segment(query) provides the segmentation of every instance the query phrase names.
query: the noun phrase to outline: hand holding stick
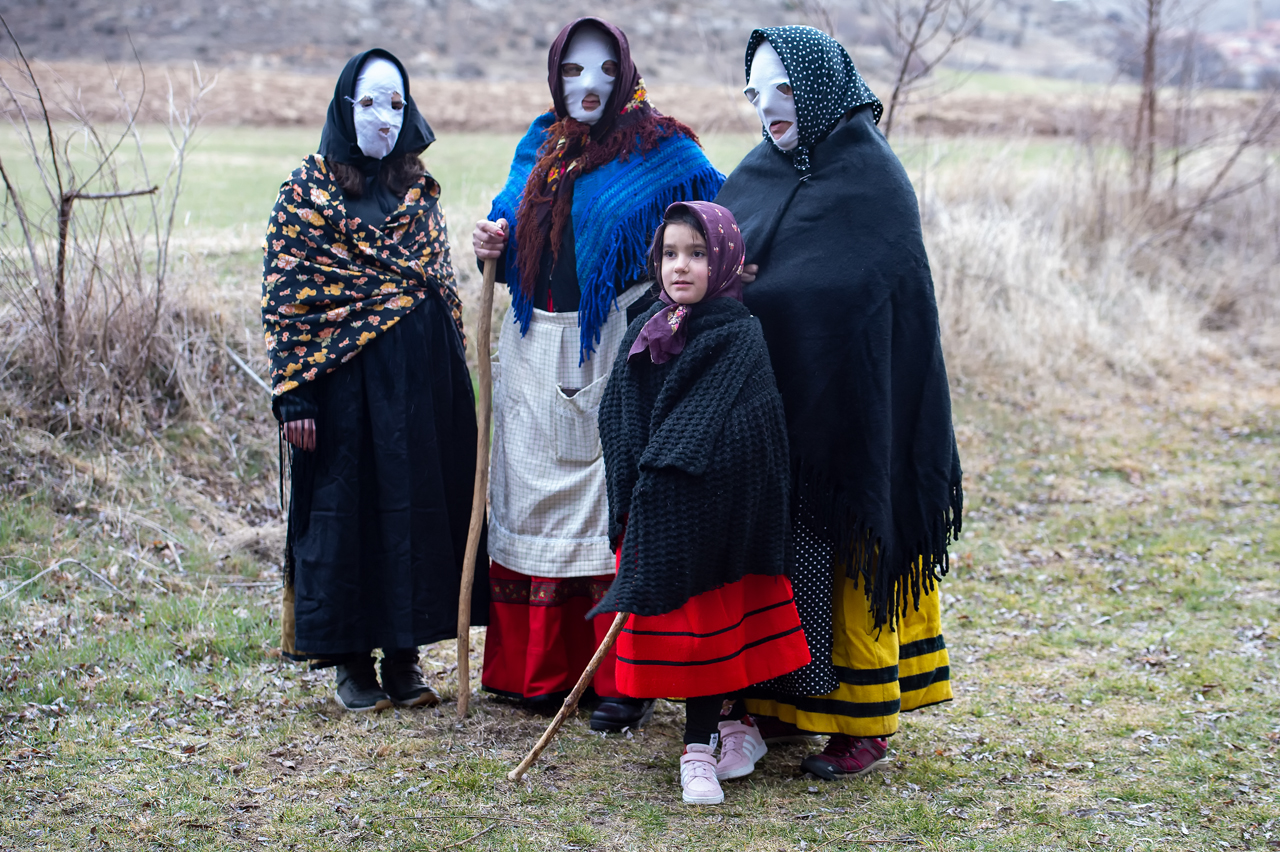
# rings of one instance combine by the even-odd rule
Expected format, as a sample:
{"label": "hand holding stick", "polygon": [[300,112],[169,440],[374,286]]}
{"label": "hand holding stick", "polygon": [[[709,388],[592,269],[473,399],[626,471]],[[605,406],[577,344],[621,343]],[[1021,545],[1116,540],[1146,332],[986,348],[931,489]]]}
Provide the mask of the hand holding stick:
{"label": "hand holding stick", "polygon": [[492,403],[491,344],[491,320],[497,260],[491,257],[485,260],[480,309],[476,332],[478,367],[478,392],[476,470],[471,515],[465,552],[459,599],[457,639],[458,693],[458,718],[464,718],[468,711],[470,694],[469,639],[472,594],[479,541],[485,517],[489,471],[490,419]]}
{"label": "hand holding stick", "polygon": [[575,711],[580,699],[606,655],[612,647],[625,624],[630,613],[618,612],[609,630],[575,686],[550,724],[533,748],[520,764],[507,775],[508,779],[514,782],[519,782],[531,766],[550,743],[567,717]]}

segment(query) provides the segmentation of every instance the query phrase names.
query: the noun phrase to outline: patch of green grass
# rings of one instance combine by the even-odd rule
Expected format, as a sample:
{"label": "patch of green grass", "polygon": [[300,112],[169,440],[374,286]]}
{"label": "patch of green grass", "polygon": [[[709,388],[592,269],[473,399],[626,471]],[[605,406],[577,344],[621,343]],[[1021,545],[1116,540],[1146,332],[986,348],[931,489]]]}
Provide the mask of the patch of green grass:
{"label": "patch of green grass", "polygon": [[[134,532],[92,514],[51,511],[47,491],[32,490],[0,553],[29,555],[41,565],[71,555],[103,574],[115,563],[115,593],[80,570],[53,573],[0,607],[0,711],[3,715],[0,834],[5,845],[67,847],[103,841],[112,846],[215,849],[277,846],[431,849],[457,842],[474,849],[554,848],[676,850],[698,843],[712,849],[852,849],[876,845],[947,849],[1201,848],[1280,841],[1274,807],[1280,728],[1280,640],[1275,627],[1274,498],[1241,502],[1231,495],[1243,487],[1269,488],[1242,471],[1276,468],[1280,455],[1272,442],[1245,442],[1207,462],[1204,433],[1178,426],[1189,413],[1174,400],[1149,425],[1117,416],[1104,430],[1076,431],[1051,408],[1026,410],[960,395],[955,406],[970,483],[965,535],[955,548],[953,574],[941,585],[956,701],[904,717],[888,771],[832,786],[795,774],[804,747],[777,746],[750,778],[726,784],[726,804],[713,809],[680,805],[676,778],[682,708],[664,702],[644,732],[604,739],[587,731],[585,714],[571,721],[521,785],[504,778],[545,724],[498,700],[478,696],[469,720],[455,721],[451,700],[440,708],[366,716],[343,715],[331,697],[331,673],[306,671],[274,658],[276,593],[272,570],[244,552],[220,560],[191,528],[199,516],[157,493],[151,517],[182,539],[184,571],[149,544],[147,527]],[[452,699],[452,644],[426,649],[427,672]],[[190,429],[162,436],[170,454],[206,452],[211,445]],[[1092,477],[1100,458],[1139,460],[1143,476]],[[39,569],[12,559],[6,587]],[[484,643],[476,631],[472,667],[478,672]],[[118,556],[127,546],[155,568]]]}

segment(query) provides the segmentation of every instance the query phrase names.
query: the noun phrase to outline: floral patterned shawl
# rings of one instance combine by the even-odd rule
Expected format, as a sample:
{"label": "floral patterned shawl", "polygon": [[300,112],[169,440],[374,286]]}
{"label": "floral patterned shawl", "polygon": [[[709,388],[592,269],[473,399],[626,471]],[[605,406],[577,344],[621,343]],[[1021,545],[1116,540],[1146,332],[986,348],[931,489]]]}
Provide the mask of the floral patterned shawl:
{"label": "floral patterned shawl", "polygon": [[439,185],[426,174],[406,194],[402,204],[378,229],[346,213],[341,190],[321,155],[308,156],[281,189],[266,234],[262,306],[265,339],[271,362],[272,395],[277,396],[338,368],[433,293],[443,299],[461,336],[461,303],[457,295],[444,216],[438,204]]}

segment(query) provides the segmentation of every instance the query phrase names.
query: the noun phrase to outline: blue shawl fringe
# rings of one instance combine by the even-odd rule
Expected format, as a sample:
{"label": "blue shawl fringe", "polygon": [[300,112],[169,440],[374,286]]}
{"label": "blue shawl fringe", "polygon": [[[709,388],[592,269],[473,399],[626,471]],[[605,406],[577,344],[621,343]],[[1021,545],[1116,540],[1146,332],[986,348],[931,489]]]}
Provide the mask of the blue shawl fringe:
{"label": "blue shawl fringe", "polygon": [[[713,200],[726,178],[713,167],[698,144],[684,135],[672,135],[644,154],[634,153],[626,161],[616,160],[576,179],[572,209],[579,289],[580,363],[591,357],[601,337],[601,330],[625,283],[646,278],[649,246],[667,206],[679,200]],[[507,218],[512,232],[527,181],[556,116],[550,111],[536,119],[517,146],[507,182],[494,201],[489,219]],[[506,256],[506,280],[511,296],[514,316],[522,335],[527,332],[534,304],[521,290],[516,243],[510,239]]]}

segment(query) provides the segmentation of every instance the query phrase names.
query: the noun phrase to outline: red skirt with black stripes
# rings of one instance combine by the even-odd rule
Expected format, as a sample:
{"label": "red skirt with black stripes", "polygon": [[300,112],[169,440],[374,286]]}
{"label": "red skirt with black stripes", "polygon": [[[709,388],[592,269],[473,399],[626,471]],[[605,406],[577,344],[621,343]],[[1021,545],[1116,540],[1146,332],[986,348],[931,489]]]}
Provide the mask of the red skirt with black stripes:
{"label": "red skirt with black stripes", "polygon": [[751,685],[791,672],[811,662],[789,578],[749,575],[737,582],[693,597],[677,610],[658,616],[630,616],[617,641],[616,685],[623,694],[638,698],[683,698],[734,693]]}

